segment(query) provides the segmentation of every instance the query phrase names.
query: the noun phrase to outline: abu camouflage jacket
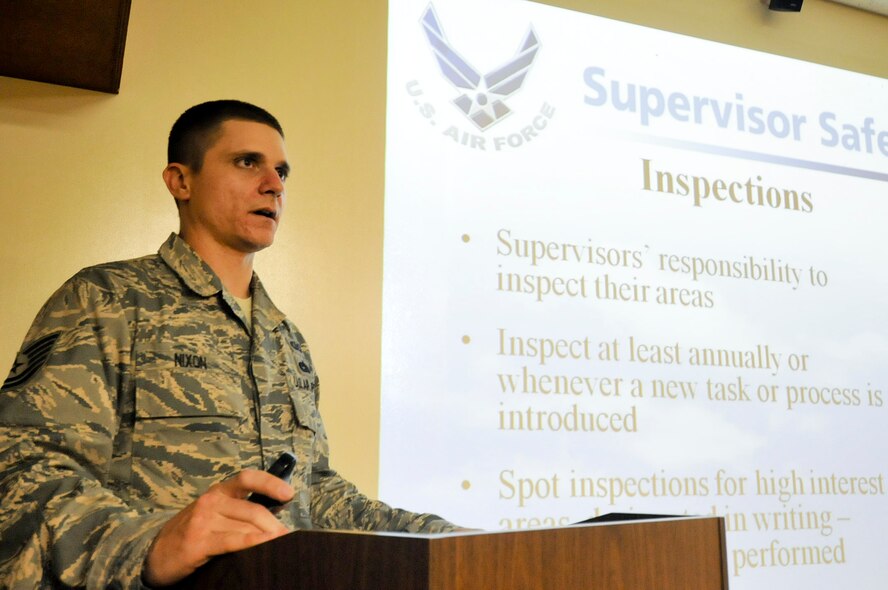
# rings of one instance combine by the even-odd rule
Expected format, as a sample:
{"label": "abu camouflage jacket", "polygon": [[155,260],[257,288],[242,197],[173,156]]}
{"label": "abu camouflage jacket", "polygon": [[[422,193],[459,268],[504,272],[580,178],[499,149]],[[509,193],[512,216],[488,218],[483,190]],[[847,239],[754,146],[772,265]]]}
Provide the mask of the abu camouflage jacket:
{"label": "abu camouflage jacket", "polygon": [[165,521],[216,482],[247,468],[264,469],[285,449],[299,458],[292,482],[297,496],[278,517],[289,527],[437,532],[451,530],[454,526],[434,515],[410,513],[367,498],[330,468],[328,442],[318,408],[318,381],[307,346],[300,333],[271,302],[257,277],[252,278],[252,331],[238,305],[208,266],[177,235],[171,235],[156,255],[84,269],[64,284],[41,309],[0,392],[0,588],[139,587],[141,568],[151,541]]}

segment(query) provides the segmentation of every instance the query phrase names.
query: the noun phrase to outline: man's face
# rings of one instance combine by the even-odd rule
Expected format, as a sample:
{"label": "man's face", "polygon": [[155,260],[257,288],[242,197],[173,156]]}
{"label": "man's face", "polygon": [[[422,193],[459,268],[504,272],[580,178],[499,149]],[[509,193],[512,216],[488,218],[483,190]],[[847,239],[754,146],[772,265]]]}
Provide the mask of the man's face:
{"label": "man's face", "polygon": [[217,138],[206,152],[200,172],[190,171],[188,175],[189,198],[179,206],[183,233],[189,242],[245,253],[253,253],[271,245],[283,212],[285,202],[284,181],[289,170],[283,139],[275,129],[261,123],[241,120],[228,120],[223,123]]}

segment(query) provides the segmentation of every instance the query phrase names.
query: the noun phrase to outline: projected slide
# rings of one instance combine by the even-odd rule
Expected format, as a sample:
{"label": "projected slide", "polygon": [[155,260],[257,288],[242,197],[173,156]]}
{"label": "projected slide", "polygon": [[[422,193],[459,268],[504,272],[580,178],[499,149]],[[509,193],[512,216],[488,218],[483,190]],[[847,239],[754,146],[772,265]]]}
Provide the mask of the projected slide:
{"label": "projected slide", "polygon": [[720,515],[727,519],[730,586],[736,589],[882,588],[888,573],[882,538],[888,522],[885,474],[888,408],[888,250],[884,237],[888,211],[888,81],[527,2],[394,0],[390,2],[385,229],[380,496],[395,505],[436,512],[464,525],[495,530],[559,526],[608,512]]}

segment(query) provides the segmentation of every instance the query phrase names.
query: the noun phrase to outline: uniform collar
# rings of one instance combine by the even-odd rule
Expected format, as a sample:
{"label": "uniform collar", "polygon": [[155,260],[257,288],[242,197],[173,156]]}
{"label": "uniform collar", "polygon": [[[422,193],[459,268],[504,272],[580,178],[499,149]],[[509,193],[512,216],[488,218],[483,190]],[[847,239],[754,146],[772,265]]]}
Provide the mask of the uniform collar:
{"label": "uniform collar", "polygon": [[[176,234],[172,232],[157,252],[164,261],[181,279],[193,292],[205,297],[210,297],[225,290],[220,279],[189,245]],[[253,299],[253,321],[266,330],[271,331],[286,319],[285,315],[274,305],[257,276],[254,272],[251,282],[251,295]]]}
{"label": "uniform collar", "polygon": [[267,293],[257,275],[254,272],[251,283],[251,292],[253,299],[253,324],[260,326],[266,331],[272,331],[279,325],[285,321],[286,317],[273,303]]}
{"label": "uniform collar", "polygon": [[190,289],[201,296],[208,297],[216,294],[223,290],[223,286],[221,280],[190,246],[175,233],[171,233],[165,242],[160,246],[159,255],[164,261],[182,280]]}

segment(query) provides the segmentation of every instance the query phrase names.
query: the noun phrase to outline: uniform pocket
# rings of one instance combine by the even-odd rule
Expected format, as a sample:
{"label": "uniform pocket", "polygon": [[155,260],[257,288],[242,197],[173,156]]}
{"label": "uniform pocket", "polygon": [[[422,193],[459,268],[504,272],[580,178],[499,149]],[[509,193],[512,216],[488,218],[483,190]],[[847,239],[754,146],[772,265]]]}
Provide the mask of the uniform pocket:
{"label": "uniform pocket", "polygon": [[248,419],[248,409],[238,373],[223,369],[224,359],[172,351],[161,346],[142,356],[143,363],[137,370],[135,380],[135,409],[133,439],[133,489],[144,498],[150,498],[153,506],[166,508],[178,508],[187,505],[213,484],[240,470],[240,449]]}

